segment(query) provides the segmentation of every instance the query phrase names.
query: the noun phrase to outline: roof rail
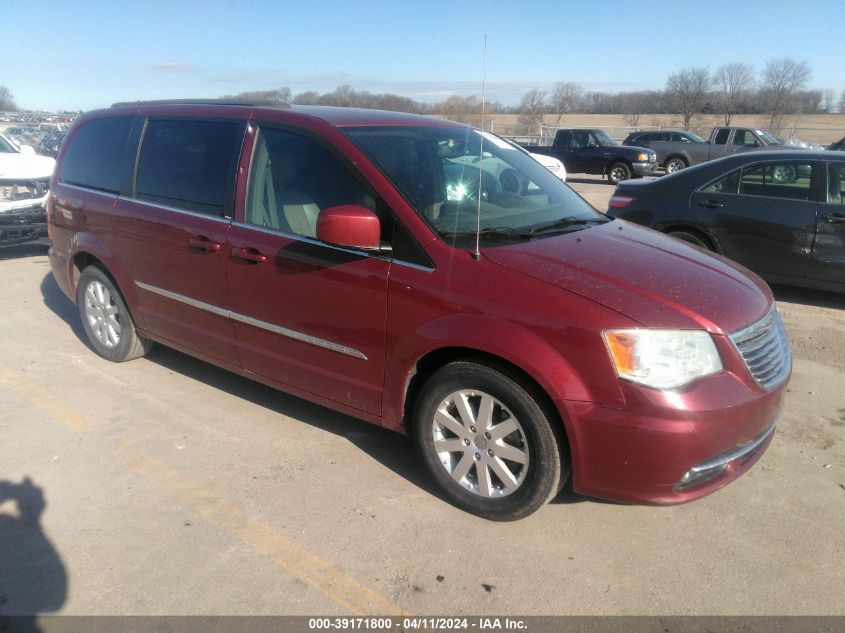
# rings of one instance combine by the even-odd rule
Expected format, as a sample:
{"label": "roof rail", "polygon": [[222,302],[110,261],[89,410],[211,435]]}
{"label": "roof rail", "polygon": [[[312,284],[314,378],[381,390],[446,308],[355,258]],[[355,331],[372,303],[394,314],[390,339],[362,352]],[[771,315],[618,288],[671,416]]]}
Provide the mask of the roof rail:
{"label": "roof rail", "polygon": [[173,99],[121,102],[114,103],[111,107],[162,105],[223,105],[257,107],[273,107],[288,108],[291,106],[285,102],[269,100],[259,100],[214,98],[210,99],[206,98],[198,99]]}

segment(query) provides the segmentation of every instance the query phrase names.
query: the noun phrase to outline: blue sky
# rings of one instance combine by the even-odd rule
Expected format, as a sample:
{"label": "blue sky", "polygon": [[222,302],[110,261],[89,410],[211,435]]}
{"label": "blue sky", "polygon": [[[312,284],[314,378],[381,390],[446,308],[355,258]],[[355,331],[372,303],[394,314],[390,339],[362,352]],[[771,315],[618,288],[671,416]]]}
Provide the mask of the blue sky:
{"label": "blue sky", "polygon": [[10,89],[22,109],[90,109],[125,100],[188,97],[208,97],[288,86],[296,93],[308,90],[327,92],[342,84],[373,92],[392,92],[430,103],[454,95],[481,94],[483,36],[488,36],[487,71],[488,97],[506,104],[517,103],[522,93],[534,87],[547,88],[556,81],[577,81],[587,90],[615,91],[663,88],[668,74],[685,66],[709,65],[712,70],[725,63],[742,60],[760,71],[769,59],[786,56],[808,63],[814,72],[808,88],[834,89],[838,98],[845,85],[845,45],[841,39],[842,0],[750,0],[596,1],[414,0],[230,2],[211,0],[66,1],[0,0],[4,36],[0,45],[0,84]]}

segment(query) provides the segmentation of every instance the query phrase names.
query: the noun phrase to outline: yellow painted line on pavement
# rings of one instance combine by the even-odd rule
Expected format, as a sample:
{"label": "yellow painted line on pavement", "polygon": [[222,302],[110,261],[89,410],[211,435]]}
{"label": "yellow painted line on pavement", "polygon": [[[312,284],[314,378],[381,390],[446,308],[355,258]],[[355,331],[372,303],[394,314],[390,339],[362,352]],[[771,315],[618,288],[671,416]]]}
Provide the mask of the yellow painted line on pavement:
{"label": "yellow painted line on pavement", "polygon": [[185,478],[182,474],[160,462],[146,451],[125,441],[113,454],[115,458],[123,462],[157,488],[173,496],[215,524],[234,535],[254,551],[269,559],[323,593],[356,615],[406,615],[402,608],[319,557],[297,545],[259,521],[251,518],[242,509]]}
{"label": "yellow painted line on pavement", "polygon": [[91,423],[84,415],[43,387],[26,379],[14,370],[0,363],[0,383],[31,404],[76,432],[83,432],[91,429]]}

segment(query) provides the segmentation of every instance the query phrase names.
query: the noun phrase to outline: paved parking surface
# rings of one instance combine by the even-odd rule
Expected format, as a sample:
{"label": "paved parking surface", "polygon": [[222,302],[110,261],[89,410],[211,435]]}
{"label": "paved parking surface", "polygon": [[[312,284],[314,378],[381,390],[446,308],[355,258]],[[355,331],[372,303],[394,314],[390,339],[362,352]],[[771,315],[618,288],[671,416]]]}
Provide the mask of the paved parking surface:
{"label": "paved parking surface", "polygon": [[534,516],[517,523],[497,524],[461,512],[439,498],[418,465],[410,440],[257,384],[160,346],[148,358],[117,365],[100,359],[84,344],[75,306],[57,290],[42,247],[16,247],[0,252],[0,614],[55,612],[74,614],[339,614],[354,613],[487,614],[844,614],[845,524],[845,297],[800,291],[777,291],[796,355],[790,396],[778,431],[767,454],[746,476],[714,495],[687,505],[663,508],[617,505],[565,493]]}

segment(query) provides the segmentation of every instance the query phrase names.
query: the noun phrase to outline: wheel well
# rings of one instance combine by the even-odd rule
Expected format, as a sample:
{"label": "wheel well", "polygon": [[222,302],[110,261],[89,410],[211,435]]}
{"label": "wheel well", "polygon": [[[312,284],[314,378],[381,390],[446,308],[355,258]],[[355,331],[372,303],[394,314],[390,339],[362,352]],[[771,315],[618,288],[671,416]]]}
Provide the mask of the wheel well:
{"label": "wheel well", "polygon": [[74,291],[78,283],[82,271],[89,266],[93,265],[97,265],[107,274],[111,277],[110,273],[98,258],[86,252],[80,252],[73,256],[73,279],[72,279]]}
{"label": "wheel well", "polygon": [[621,163],[626,165],[633,175],[633,168],[632,163],[628,160],[623,158],[619,158],[611,161],[606,165],[604,172],[606,176],[608,174],[612,166]]}
{"label": "wheel well", "polygon": [[713,252],[721,253],[718,245],[712,237],[706,233],[698,229],[689,226],[681,225],[673,225],[668,227],[663,228],[662,231],[667,234],[677,231],[682,231],[696,236],[703,240]]}
{"label": "wheel well", "polygon": [[457,361],[473,362],[493,368],[513,379],[529,391],[546,413],[561,447],[571,464],[571,457],[565,428],[559,412],[551,398],[538,382],[520,367],[497,356],[469,348],[449,347],[432,351],[419,359],[410,373],[406,384],[403,416],[406,432],[412,435],[413,412],[422,387],[430,376],[447,364]]}
{"label": "wheel well", "polygon": [[682,160],[685,165],[689,166],[689,161],[685,156],[678,154],[672,154],[667,156],[663,163],[664,167],[668,164],[669,161],[676,158]]}

